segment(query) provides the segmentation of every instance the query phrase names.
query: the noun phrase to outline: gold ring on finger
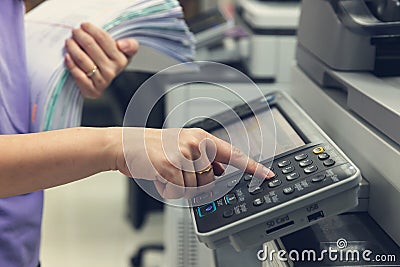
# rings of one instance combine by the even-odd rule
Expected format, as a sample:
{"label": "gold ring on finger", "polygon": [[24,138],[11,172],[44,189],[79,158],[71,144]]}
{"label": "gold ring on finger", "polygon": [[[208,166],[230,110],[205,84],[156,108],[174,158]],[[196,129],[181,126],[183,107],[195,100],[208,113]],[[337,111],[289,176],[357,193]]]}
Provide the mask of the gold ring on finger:
{"label": "gold ring on finger", "polygon": [[93,65],[93,66],[92,70],[86,73],[86,76],[90,78],[97,72],[98,68],[96,65]]}
{"label": "gold ring on finger", "polygon": [[197,171],[194,173],[199,174],[203,174],[209,172],[213,169],[212,165],[211,165],[205,169],[201,171]]}

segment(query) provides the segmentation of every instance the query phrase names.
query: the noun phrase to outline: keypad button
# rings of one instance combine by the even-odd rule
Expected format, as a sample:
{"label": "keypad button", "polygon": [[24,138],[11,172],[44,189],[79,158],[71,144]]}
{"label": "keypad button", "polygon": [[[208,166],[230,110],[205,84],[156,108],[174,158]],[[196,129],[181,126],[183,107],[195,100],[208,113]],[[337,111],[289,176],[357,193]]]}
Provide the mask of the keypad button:
{"label": "keypad button", "polygon": [[311,181],[314,183],[320,182],[324,180],[325,178],[325,174],[320,174],[316,175],[315,177],[313,177]]}
{"label": "keypad button", "polygon": [[234,179],[232,180],[227,183],[227,187],[229,188],[233,188],[239,181],[236,179]]}
{"label": "keypad button", "polygon": [[318,157],[320,160],[325,160],[329,158],[331,156],[327,153],[321,153],[323,154],[319,154]]}
{"label": "keypad button", "polygon": [[304,170],[304,171],[306,174],[310,174],[318,170],[318,167],[314,165],[313,165],[306,167]]}
{"label": "keypad button", "polygon": [[299,154],[294,157],[296,161],[300,161],[306,159],[308,156],[308,154],[304,153],[300,154]]}
{"label": "keypad button", "polygon": [[319,154],[326,152],[325,151],[325,149],[321,146],[317,146],[319,147],[316,147],[313,149],[313,153],[318,155]]}
{"label": "keypad button", "polygon": [[223,212],[223,216],[224,218],[228,218],[234,215],[234,213],[233,209],[228,209]]}
{"label": "keypad button", "polygon": [[268,185],[269,188],[274,188],[282,184],[282,181],[277,179],[274,180],[269,182]]}
{"label": "keypad button", "polygon": [[212,193],[210,192],[205,192],[203,193],[202,193],[198,195],[193,198],[193,202],[194,204],[203,203],[207,202],[212,201]]}
{"label": "keypad button", "polygon": [[264,199],[262,198],[258,198],[254,200],[253,203],[254,206],[259,206],[263,204],[264,203]]}
{"label": "keypad button", "polygon": [[293,166],[290,166],[283,168],[282,171],[283,174],[287,174],[294,171],[294,167]]}
{"label": "keypad button", "polygon": [[258,187],[252,192],[250,192],[251,195],[255,195],[260,193],[264,190],[263,189],[262,187]]}
{"label": "keypad button", "polygon": [[244,181],[251,181],[253,176],[248,174],[246,174],[242,177],[244,177]]}
{"label": "keypad button", "polygon": [[295,191],[293,187],[290,186],[285,188],[284,187],[283,192],[285,194],[290,194],[294,192]]}
{"label": "keypad button", "polygon": [[301,167],[305,167],[310,165],[314,162],[310,159],[307,159],[302,161],[299,163],[300,168]]}
{"label": "keypad button", "polygon": [[291,164],[290,160],[281,160],[283,161],[278,162],[278,167],[282,168],[287,166]]}
{"label": "keypad button", "polygon": [[300,177],[300,176],[297,172],[293,172],[295,173],[292,173],[286,176],[286,179],[289,181],[295,180],[296,179]]}
{"label": "keypad button", "polygon": [[328,159],[324,161],[323,164],[328,167],[333,166],[335,163],[336,162],[332,159]]}
{"label": "keypad button", "polygon": [[230,205],[235,204],[237,201],[236,195],[233,193],[231,193],[227,195],[226,194],[225,199],[226,203]]}
{"label": "keypad button", "polygon": [[212,203],[207,204],[197,208],[197,210],[199,217],[203,217],[207,215],[208,214],[212,213],[216,211],[216,205],[213,201]]}

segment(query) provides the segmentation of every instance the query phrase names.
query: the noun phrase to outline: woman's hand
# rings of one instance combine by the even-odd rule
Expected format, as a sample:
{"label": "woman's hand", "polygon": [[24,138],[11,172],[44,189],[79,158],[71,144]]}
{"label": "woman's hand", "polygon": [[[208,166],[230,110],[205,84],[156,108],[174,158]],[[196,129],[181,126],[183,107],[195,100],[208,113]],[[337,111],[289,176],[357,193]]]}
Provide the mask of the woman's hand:
{"label": "woman's hand", "polygon": [[132,56],[137,52],[138,46],[138,42],[134,39],[124,39],[116,41],[105,31],[98,27],[90,23],[83,23],[80,28],[72,30],[72,37],[66,40],[65,44],[66,48],[65,63],[75,80],[83,96],[89,98],[97,98],[101,96],[104,90],[108,87],[111,82],[127,65]]}
{"label": "woman's hand", "polygon": [[215,175],[220,175],[225,171],[221,163],[228,164],[261,178],[270,178],[274,176],[272,171],[250,158],[238,149],[232,146],[228,143],[200,129],[169,129],[123,128],[123,149],[119,148],[116,157],[116,168],[128,177],[141,178],[153,180],[156,187],[161,196],[165,198],[174,198],[189,197],[192,195],[187,188],[195,188],[212,183],[215,179]]}

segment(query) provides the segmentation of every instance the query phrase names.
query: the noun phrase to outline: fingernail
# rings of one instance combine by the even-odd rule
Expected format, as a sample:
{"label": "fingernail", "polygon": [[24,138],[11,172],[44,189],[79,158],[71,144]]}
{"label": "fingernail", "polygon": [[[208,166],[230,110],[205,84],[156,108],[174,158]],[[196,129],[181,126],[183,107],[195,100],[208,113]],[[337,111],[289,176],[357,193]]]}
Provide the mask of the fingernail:
{"label": "fingernail", "polygon": [[133,39],[131,39],[134,45],[134,47],[138,48],[139,46],[139,42],[135,39],[131,38]]}
{"label": "fingernail", "polygon": [[129,56],[132,56],[136,51],[139,45],[137,41],[135,39],[131,39],[127,40],[128,39],[123,39],[118,41],[118,46],[121,51]]}
{"label": "fingernail", "polygon": [[84,29],[88,27],[90,23],[88,22],[82,22],[80,25],[80,27]]}
{"label": "fingernail", "polygon": [[129,47],[129,42],[126,40],[120,40],[119,42],[118,40],[118,45],[121,50],[125,52]]}
{"label": "fingernail", "polygon": [[263,170],[266,176],[266,178],[271,178],[275,176],[274,172],[269,169],[265,167],[264,166]]}

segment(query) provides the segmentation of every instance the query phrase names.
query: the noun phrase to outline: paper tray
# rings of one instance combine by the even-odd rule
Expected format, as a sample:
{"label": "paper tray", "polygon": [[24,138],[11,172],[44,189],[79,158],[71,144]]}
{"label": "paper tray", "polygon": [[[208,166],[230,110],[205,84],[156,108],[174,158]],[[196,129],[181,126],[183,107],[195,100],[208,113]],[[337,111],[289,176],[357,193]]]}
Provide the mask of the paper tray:
{"label": "paper tray", "polygon": [[380,78],[368,73],[356,73],[332,72],[331,76],[347,90],[347,106],[356,113],[371,124],[376,128],[398,144],[400,144],[400,77],[390,78]]}

